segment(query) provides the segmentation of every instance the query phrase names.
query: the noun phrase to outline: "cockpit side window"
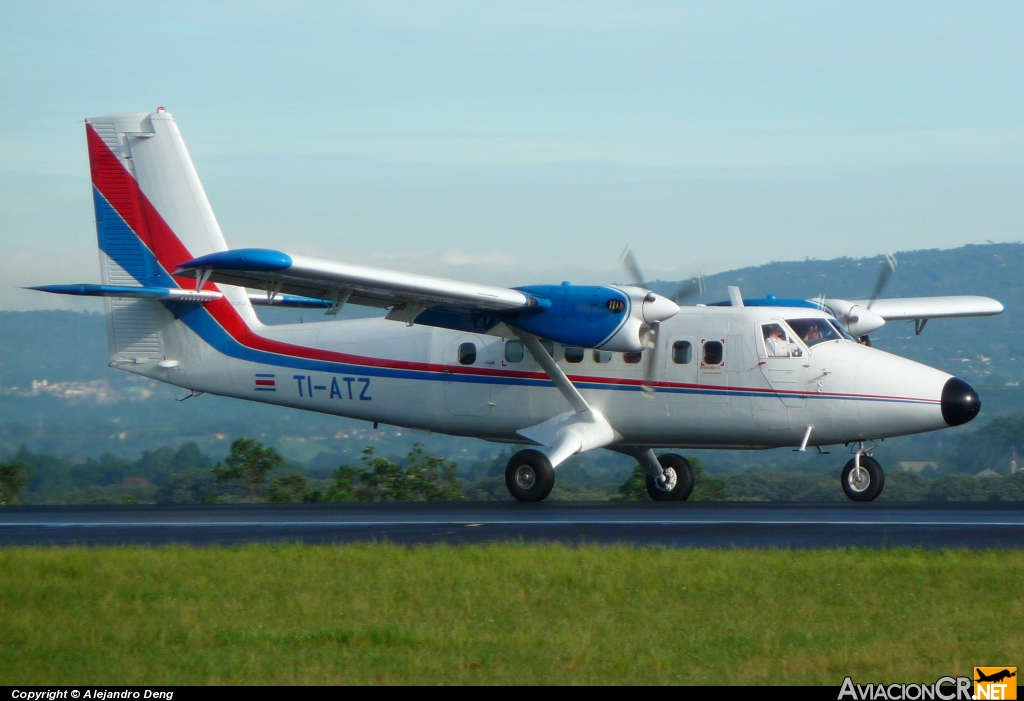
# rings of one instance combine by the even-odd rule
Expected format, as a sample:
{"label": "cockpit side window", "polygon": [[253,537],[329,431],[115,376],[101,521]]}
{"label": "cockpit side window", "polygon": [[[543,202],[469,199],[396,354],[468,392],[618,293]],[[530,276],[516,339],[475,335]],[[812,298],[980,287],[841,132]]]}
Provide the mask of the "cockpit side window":
{"label": "cockpit side window", "polygon": [[842,337],[825,318],[813,318],[809,319],[786,319],[789,325],[807,346],[812,347],[821,342],[833,340],[840,340]]}
{"label": "cockpit side window", "polygon": [[762,324],[762,331],[767,357],[798,357],[802,355],[799,345],[795,343],[783,325],[777,322]]}

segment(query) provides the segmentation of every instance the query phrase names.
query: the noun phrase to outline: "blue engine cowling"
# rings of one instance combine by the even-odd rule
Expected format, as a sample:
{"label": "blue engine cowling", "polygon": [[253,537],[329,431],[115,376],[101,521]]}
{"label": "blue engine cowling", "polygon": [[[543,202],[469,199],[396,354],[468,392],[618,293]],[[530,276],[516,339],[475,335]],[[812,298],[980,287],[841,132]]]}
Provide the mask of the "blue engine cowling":
{"label": "blue engine cowling", "polygon": [[575,286],[565,284],[558,286],[529,286],[515,288],[529,294],[539,303],[530,309],[495,313],[496,317],[508,324],[537,336],[567,345],[621,352],[639,351],[645,348],[644,332],[646,327],[669,318],[679,311],[679,307],[669,299],[640,288],[628,286]]}

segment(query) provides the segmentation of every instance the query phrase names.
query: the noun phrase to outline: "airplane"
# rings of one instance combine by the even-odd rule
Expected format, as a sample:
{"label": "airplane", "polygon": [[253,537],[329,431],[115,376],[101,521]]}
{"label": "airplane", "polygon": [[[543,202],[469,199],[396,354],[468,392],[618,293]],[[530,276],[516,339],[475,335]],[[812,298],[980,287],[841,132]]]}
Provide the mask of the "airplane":
{"label": "airplane", "polygon": [[[494,287],[253,248],[229,249],[173,116],[162,107],[153,112],[114,114],[85,120],[102,278],[101,284],[47,285],[30,288],[44,292],[105,298],[111,367],[184,388],[193,396],[205,393],[303,409],[413,429],[526,446],[509,459],[504,479],[511,495],[522,502],[542,501],[554,486],[556,468],[572,456],[603,448],[632,457],[645,469],[647,494],[655,501],[684,501],[695,487],[692,466],[678,453],[655,454],[655,449],[797,449],[844,444],[853,455],[842,471],[841,487],[852,501],[872,501],[883,491],[885,473],[873,454],[879,440],[966,424],[980,412],[980,397],[969,384],[940,370],[870,347],[869,334],[891,320],[915,320],[919,334],[929,319],[994,315],[1004,310],[999,301],[977,296],[877,299],[896,261],[887,259],[870,300],[745,298],[732,286],[728,302],[680,306],[703,281],[691,281],[673,298],[648,290],[632,252],[623,256],[633,284]],[[253,308],[265,305],[323,309],[324,321],[277,325],[261,324]],[[384,318],[337,320],[337,313],[348,303],[386,310]]]}
{"label": "airplane", "polygon": [[980,682],[992,682],[997,683],[1009,678],[1016,677],[1016,671],[1012,672],[1008,669],[1004,669],[990,675],[986,675],[976,668],[978,678],[973,681]]}

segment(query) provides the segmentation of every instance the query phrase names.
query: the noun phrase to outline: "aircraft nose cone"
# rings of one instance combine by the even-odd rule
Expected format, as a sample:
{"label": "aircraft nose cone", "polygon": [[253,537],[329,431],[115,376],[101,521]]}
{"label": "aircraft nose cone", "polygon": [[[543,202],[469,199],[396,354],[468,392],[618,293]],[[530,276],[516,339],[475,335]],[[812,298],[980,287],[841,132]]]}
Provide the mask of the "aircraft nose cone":
{"label": "aircraft nose cone", "polygon": [[951,426],[956,426],[964,424],[974,419],[980,411],[980,399],[976,391],[967,383],[957,378],[953,377],[946,382],[941,395],[941,413],[946,423]]}

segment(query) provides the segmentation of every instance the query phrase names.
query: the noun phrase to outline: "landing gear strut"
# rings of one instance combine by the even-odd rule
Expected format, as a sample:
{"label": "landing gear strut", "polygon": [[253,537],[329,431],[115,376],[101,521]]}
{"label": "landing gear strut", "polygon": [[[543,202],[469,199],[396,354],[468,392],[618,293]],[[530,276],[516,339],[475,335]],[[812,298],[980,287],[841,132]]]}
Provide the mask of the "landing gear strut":
{"label": "landing gear strut", "polygon": [[647,491],[653,501],[683,501],[689,497],[693,489],[695,481],[692,468],[685,458],[677,454],[668,453],[657,457],[664,473],[660,479],[647,474],[645,482]]}
{"label": "landing gear strut", "polygon": [[519,501],[541,501],[549,495],[554,485],[555,475],[551,462],[542,452],[532,449],[526,449],[516,453],[508,462],[505,473],[506,486],[513,497]]}
{"label": "landing gear strut", "polygon": [[853,501],[871,501],[878,497],[884,486],[884,473],[880,464],[871,456],[862,452],[862,446],[857,455],[844,466],[841,478],[842,487],[846,495]]}

